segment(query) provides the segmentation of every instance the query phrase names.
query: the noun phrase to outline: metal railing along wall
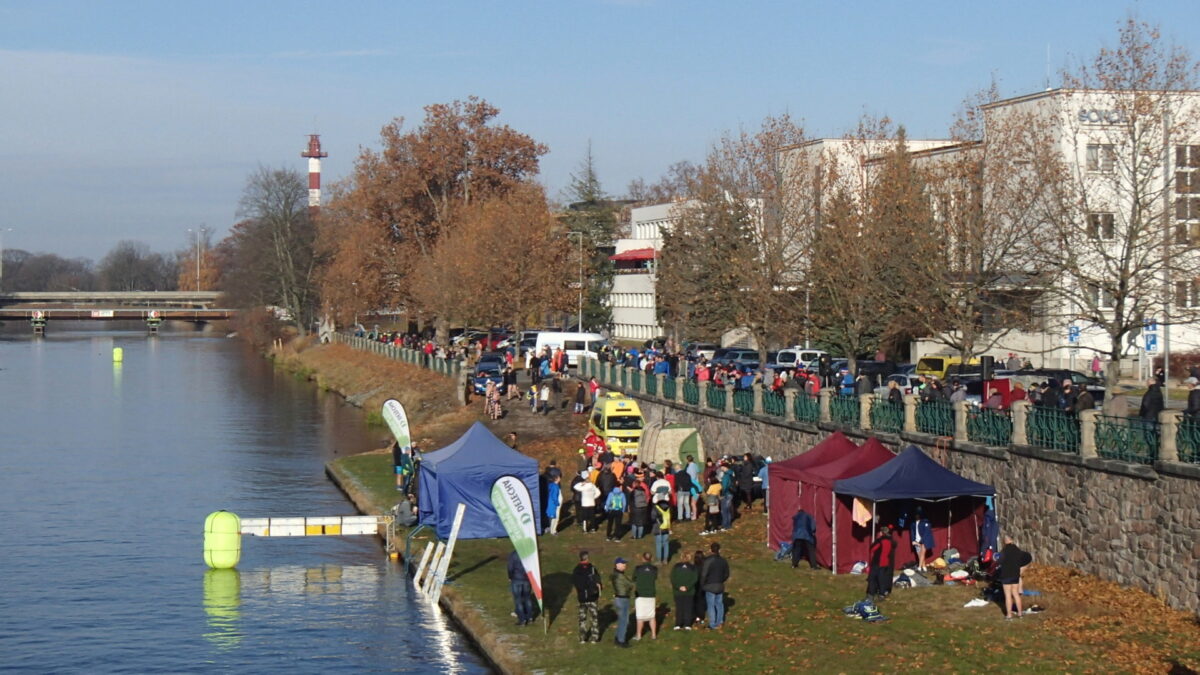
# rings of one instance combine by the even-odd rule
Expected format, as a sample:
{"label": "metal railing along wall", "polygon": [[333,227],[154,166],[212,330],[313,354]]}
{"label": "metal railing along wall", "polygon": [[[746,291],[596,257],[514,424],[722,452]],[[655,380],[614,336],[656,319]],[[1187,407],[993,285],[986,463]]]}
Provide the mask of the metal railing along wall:
{"label": "metal railing along wall", "polygon": [[784,417],[786,413],[786,398],[782,395],[768,390],[763,392],[762,397],[762,406],[764,414],[775,417]]}
{"label": "metal railing along wall", "polygon": [[1200,464],[1200,419],[1192,417],[1184,417],[1178,426],[1176,439],[1179,462]]}
{"label": "metal railing along wall", "polygon": [[1026,431],[1028,443],[1035,446],[1058,451],[1078,454],[1080,446],[1080,428],[1077,418],[1062,410],[1040,406],[1033,406],[1028,410]]}
{"label": "metal railing along wall", "polygon": [[903,430],[904,420],[904,404],[890,401],[885,398],[878,397],[873,400],[871,408],[871,424],[873,429],[887,433],[898,433]]}
{"label": "metal railing along wall", "polygon": [[820,421],[820,404],[817,396],[807,394],[799,391],[794,398],[793,411],[794,418],[798,421],[814,424]]}
{"label": "metal railing along wall", "polygon": [[447,376],[454,376],[461,372],[463,362],[456,360],[451,360],[428,355],[418,351],[391,344],[354,336],[345,335],[340,333],[332,333],[333,341],[361,350],[377,354],[395,360],[416,365]]}
{"label": "metal railing along wall", "polygon": [[746,389],[738,389],[733,392],[733,399],[734,411],[739,414],[748,415],[753,413],[754,409],[754,395],[753,391]]}
{"label": "metal railing along wall", "polygon": [[1013,424],[1011,411],[969,407],[967,413],[967,436],[969,441],[991,446],[1007,446],[1011,444]]}
{"label": "metal railing along wall", "polygon": [[920,402],[916,408],[916,424],[918,432],[939,436],[953,436],[955,430],[953,405],[947,401],[934,400]]}
{"label": "metal railing along wall", "polygon": [[860,426],[861,403],[859,397],[855,395],[833,395],[830,400],[830,416],[832,422],[841,426],[856,428]]}
{"label": "metal railing along wall", "polygon": [[1102,457],[1135,463],[1150,464],[1156,461],[1160,444],[1160,428],[1157,420],[1148,420],[1137,417],[1116,417],[1097,414],[1095,428],[1095,441],[1097,454]]}

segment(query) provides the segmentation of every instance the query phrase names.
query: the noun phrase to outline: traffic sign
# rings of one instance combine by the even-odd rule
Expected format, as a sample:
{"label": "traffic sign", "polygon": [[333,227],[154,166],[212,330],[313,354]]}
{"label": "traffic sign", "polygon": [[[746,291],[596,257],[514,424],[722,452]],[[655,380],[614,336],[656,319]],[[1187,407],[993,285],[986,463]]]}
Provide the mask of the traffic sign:
{"label": "traffic sign", "polygon": [[1146,333],[1144,336],[1145,344],[1145,348],[1148,353],[1156,353],[1158,349],[1157,333]]}
{"label": "traffic sign", "polygon": [[1080,328],[1074,325],[1070,325],[1068,329],[1068,342],[1073,345],[1079,343],[1080,339]]}

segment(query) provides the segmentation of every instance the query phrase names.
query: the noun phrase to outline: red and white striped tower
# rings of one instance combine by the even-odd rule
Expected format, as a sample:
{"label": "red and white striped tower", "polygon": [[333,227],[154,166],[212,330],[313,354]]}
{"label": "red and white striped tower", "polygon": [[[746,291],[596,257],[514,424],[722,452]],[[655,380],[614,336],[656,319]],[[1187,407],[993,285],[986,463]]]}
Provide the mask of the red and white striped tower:
{"label": "red and white striped tower", "polygon": [[321,202],[320,197],[320,159],[329,155],[322,151],[318,134],[311,134],[309,138],[307,150],[301,153],[302,157],[308,158],[309,168],[308,204],[311,215],[315,216],[319,211]]}

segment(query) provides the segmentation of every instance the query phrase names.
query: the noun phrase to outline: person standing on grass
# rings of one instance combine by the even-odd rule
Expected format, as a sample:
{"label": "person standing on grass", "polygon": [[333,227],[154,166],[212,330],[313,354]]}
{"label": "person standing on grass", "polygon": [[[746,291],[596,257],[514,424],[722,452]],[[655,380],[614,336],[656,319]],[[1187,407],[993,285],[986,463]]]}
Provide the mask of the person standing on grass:
{"label": "person standing on grass", "polygon": [[640,477],[636,477],[631,486],[627,499],[630,509],[630,521],[633,538],[638,539],[642,538],[649,523],[650,515],[649,509],[650,499],[649,490]]}
{"label": "person standing on grass", "polygon": [[[701,587],[698,579],[695,587],[695,591],[693,609],[693,623],[704,622],[706,614],[706,600],[705,593]],[[704,551],[697,549],[693,556],[693,564],[699,574],[703,567],[703,563],[706,558]]]}
{"label": "person standing on grass", "polygon": [[651,561],[651,555],[647,553],[642,553],[642,564],[635,569],[634,576],[634,583],[637,597],[635,601],[635,613],[637,622],[635,640],[640,640],[644,629],[648,623],[652,639],[656,639],[657,635],[656,618],[656,584],[658,569]]}
{"label": "person standing on grass", "polygon": [[540,405],[540,410],[544,416],[549,413],[551,404],[551,385],[543,385],[539,391]]}
{"label": "person standing on grass", "polygon": [[867,598],[877,601],[886,598],[891,592],[894,570],[895,548],[895,542],[892,536],[891,525],[884,525],[878,531],[878,536],[870,548],[869,561],[870,567],[868,579]]}
{"label": "person standing on grass", "polygon": [[581,480],[572,487],[580,495],[578,516],[583,532],[587,533],[595,527],[594,523],[596,502],[601,496],[599,489],[588,478],[587,472],[581,472]]}
{"label": "person standing on grass", "polygon": [[626,509],[626,501],[625,494],[621,487],[614,483],[607,497],[604,505],[606,526],[606,540],[612,542],[620,542],[623,515]]}
{"label": "person standing on grass", "polygon": [[692,479],[685,467],[681,467],[674,475],[676,495],[676,521],[692,520]]}
{"label": "person standing on grass", "polygon": [[626,574],[627,562],[624,558],[618,557],[615,561],[611,579],[614,596],[614,601],[613,605],[617,620],[615,636],[615,642],[618,647],[628,648],[628,625],[630,610],[630,601],[635,591],[634,584]]}
{"label": "person standing on grass", "polygon": [[700,572],[700,586],[704,592],[707,609],[708,625],[710,629],[718,629],[723,625],[725,617],[724,599],[725,585],[730,575],[730,569],[728,563],[720,554],[721,545],[715,542],[710,545],[711,554],[704,559]]}
{"label": "person standing on grass", "polygon": [[654,521],[652,529],[655,545],[655,554],[659,563],[664,564],[669,561],[669,543],[671,523],[671,509],[668,501],[662,499],[655,502],[652,509],[652,514]]}
{"label": "person standing on grass", "polygon": [[670,579],[674,597],[676,618],[674,630],[690,630],[695,618],[694,610],[695,606],[696,585],[699,579],[699,571],[694,563],[685,558],[674,566],[671,572]]}
{"label": "person standing on grass", "polygon": [[764,515],[769,514],[769,486],[768,482],[769,466],[772,461],[770,457],[767,457],[758,472],[757,478],[763,495],[763,511]]}
{"label": "person standing on grass", "polygon": [[1006,619],[1014,618],[1013,609],[1015,606],[1015,616],[1019,619],[1022,615],[1021,595],[1020,588],[1022,567],[1027,563],[1026,553],[1019,549],[1010,536],[1004,536],[1004,546],[1000,553],[1000,562],[997,578],[1002,587],[1004,595],[1004,610]]}
{"label": "person standing on grass", "polygon": [[551,474],[548,471],[549,479],[547,493],[547,497],[546,516],[549,521],[549,534],[556,535],[561,508],[562,499],[561,490],[561,473]]}
{"label": "person standing on grass", "polygon": [[534,612],[531,583],[518,553],[514,550],[510,554],[507,566],[507,571],[510,582],[510,589],[513,597],[518,626],[524,626],[532,623]]}
{"label": "person standing on grass", "polygon": [[799,509],[793,517],[792,540],[792,568],[797,569],[801,558],[807,558],[810,568],[815,570],[817,566],[815,559],[815,522],[812,516],[803,509]]}
{"label": "person standing on grass", "polygon": [[580,562],[574,569],[572,573],[572,581],[577,594],[577,599],[579,603],[579,635],[581,644],[586,642],[595,643],[599,642],[599,627],[597,605],[602,587],[602,581],[599,571],[590,563],[589,554],[586,550],[579,553]]}
{"label": "person standing on grass", "polygon": [[936,545],[932,525],[924,513],[923,508],[919,507],[916,510],[916,515],[912,523],[911,532],[912,545],[918,558],[918,569],[921,573],[926,571],[926,561],[927,553],[936,549]]}
{"label": "person standing on grass", "polygon": [[721,526],[721,530],[728,530],[732,528],[733,512],[733,502],[735,494],[734,475],[732,469],[724,465],[719,479],[720,485],[720,504]]}
{"label": "person standing on grass", "polygon": [[721,488],[720,483],[714,481],[708,488],[704,496],[705,527],[701,534],[706,535],[719,531],[719,524],[721,517]]}

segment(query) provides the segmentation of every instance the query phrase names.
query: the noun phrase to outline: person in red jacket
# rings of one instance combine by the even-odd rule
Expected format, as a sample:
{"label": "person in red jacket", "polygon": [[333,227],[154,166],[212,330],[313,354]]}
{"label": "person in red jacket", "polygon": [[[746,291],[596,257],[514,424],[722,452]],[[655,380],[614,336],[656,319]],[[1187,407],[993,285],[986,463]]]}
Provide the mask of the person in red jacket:
{"label": "person in red jacket", "polygon": [[876,601],[884,599],[889,595],[891,590],[894,570],[895,550],[895,542],[892,536],[892,525],[884,525],[878,530],[877,537],[870,548],[868,581],[867,594],[868,598]]}

